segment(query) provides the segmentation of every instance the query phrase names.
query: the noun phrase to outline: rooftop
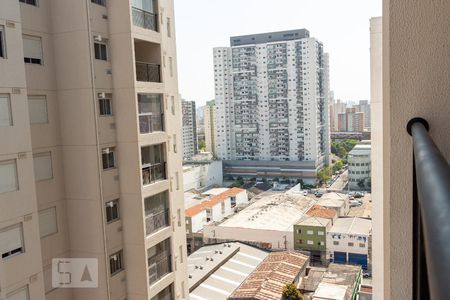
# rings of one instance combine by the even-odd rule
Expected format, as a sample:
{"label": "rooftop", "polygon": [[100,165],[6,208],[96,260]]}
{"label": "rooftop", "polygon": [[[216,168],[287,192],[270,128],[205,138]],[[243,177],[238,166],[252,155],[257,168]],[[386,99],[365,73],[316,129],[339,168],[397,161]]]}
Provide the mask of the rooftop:
{"label": "rooftop", "polygon": [[352,218],[339,218],[335,220],[334,224],[328,232],[331,233],[355,234],[360,235],[370,235],[372,228],[372,220],[368,219],[354,217]]}
{"label": "rooftop", "polygon": [[324,227],[328,225],[331,221],[332,220],[324,218],[316,217],[306,217],[306,218],[300,221],[297,225],[308,226],[322,226]]}
{"label": "rooftop", "polygon": [[307,215],[313,217],[317,217],[331,219],[336,217],[336,211],[332,209],[325,208],[319,205],[314,205],[312,208],[307,211]]}
{"label": "rooftop", "polygon": [[[329,264],[327,272],[325,272],[323,277],[321,283],[325,283],[342,286],[347,286],[345,298],[336,298],[339,299],[351,299],[352,293],[359,276],[361,275],[361,266],[353,265],[345,265],[333,263]],[[335,298],[324,298],[327,299],[337,299]]]}
{"label": "rooftop", "polygon": [[320,282],[313,296],[313,300],[316,299],[338,300],[345,300],[346,293],[347,289],[347,287],[342,285],[326,283],[327,282]]}
{"label": "rooftop", "polygon": [[251,299],[278,300],[282,298],[282,291],[284,286],[288,283],[292,283],[301,272],[305,269],[309,259],[309,257],[298,252],[292,251],[287,251],[283,252],[272,252],[264,260],[233,293],[229,299],[240,299],[247,298]]}
{"label": "rooftop", "polygon": [[228,297],[268,255],[268,252],[256,248],[239,242],[234,242],[205,246],[190,255],[187,260],[188,264],[190,299],[197,300],[205,299],[224,300]]}
{"label": "rooftop", "polygon": [[218,195],[229,190],[229,188],[214,188],[210,189],[202,193],[202,194],[207,195]]}
{"label": "rooftop", "polygon": [[[245,191],[244,189],[236,188],[215,188],[217,189],[212,189],[213,193],[208,194],[210,195],[214,195],[213,197],[209,198],[206,197],[201,199],[202,202],[193,206],[189,207],[185,212],[186,216],[191,217],[198,214],[206,208],[210,208],[219,203],[220,203],[229,197],[235,196],[240,193]],[[220,190],[221,192],[216,195]]]}
{"label": "rooftop", "polygon": [[309,38],[309,31],[305,29],[299,29],[295,30],[292,30],[276,32],[265,33],[248,35],[239,36],[235,36],[230,38],[230,46],[236,46],[247,45],[258,44],[281,41],[296,40],[298,39]]}
{"label": "rooftop", "polygon": [[358,144],[348,153],[350,156],[354,155],[358,156],[359,155],[366,155],[370,154],[371,150],[371,144]]}
{"label": "rooftop", "polygon": [[277,193],[268,193],[268,195],[253,203],[238,213],[232,216],[218,226],[258,229],[285,231],[292,231],[294,226],[316,202],[314,199],[299,194]]}

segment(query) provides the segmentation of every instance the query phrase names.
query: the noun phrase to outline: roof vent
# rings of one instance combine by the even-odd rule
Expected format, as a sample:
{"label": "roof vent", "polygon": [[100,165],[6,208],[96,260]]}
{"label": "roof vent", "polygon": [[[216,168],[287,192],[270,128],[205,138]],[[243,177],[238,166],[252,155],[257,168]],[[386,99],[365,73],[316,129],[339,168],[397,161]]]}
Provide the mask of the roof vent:
{"label": "roof vent", "polygon": [[202,270],[203,270],[203,266],[200,266],[199,269]]}

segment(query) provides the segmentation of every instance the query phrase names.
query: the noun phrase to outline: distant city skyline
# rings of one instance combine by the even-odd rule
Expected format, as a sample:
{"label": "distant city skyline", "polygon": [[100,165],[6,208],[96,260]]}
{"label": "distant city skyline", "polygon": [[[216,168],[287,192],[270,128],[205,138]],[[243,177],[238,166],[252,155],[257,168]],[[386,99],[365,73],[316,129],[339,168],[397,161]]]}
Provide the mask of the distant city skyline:
{"label": "distant city skyline", "polygon": [[179,87],[180,93],[184,99],[196,101],[197,106],[202,106],[214,97],[213,47],[229,46],[229,40],[232,36],[295,29],[308,28],[313,35],[326,45],[325,51],[330,54],[330,90],[334,91],[335,98],[344,101],[356,101],[364,99],[370,100],[369,23],[369,18],[381,15],[381,0],[371,0],[367,1],[349,0],[342,2],[327,0],[308,1],[304,0],[281,0],[274,6],[272,1],[264,0],[229,0],[225,1],[215,0],[196,0],[190,1],[174,0],[175,4]]}

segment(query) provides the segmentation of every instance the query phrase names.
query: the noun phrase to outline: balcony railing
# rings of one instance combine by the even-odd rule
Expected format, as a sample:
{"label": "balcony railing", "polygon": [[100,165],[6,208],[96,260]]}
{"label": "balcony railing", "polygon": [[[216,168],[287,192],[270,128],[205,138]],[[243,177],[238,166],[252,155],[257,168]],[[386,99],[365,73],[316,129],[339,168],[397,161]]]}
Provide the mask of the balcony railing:
{"label": "balcony railing", "polygon": [[148,215],[145,217],[146,227],[146,235],[149,235],[157,231],[162,228],[169,226],[169,209],[165,209],[165,210]]}
{"label": "balcony railing", "polygon": [[147,185],[153,183],[157,181],[166,179],[166,164],[167,163],[163,162],[161,163],[157,163],[143,166],[142,169],[143,185]]}
{"label": "balcony railing", "polygon": [[151,285],[155,283],[167,274],[171,272],[172,272],[171,263],[171,255],[168,253],[164,253],[164,252],[154,257],[150,258],[148,263],[149,283]]}
{"label": "balcony railing", "polygon": [[413,180],[413,299],[448,299],[450,292],[450,249],[449,245],[450,237],[450,169],[449,165],[436,146],[428,133],[429,125],[424,119],[416,118],[409,121],[407,129],[413,140],[413,155],[414,159]]}
{"label": "balcony railing", "polygon": [[136,79],[137,81],[148,82],[161,82],[161,69],[159,64],[155,64],[143,62],[136,62]]}
{"label": "balcony railing", "polygon": [[136,26],[155,31],[158,31],[158,18],[157,14],[150,12],[134,7],[132,7],[132,11],[133,23]]}
{"label": "balcony railing", "polygon": [[148,114],[143,114],[139,115],[139,121],[140,133],[142,134],[151,133],[157,131],[164,131],[164,114],[159,114],[161,113],[155,114],[150,113]]}

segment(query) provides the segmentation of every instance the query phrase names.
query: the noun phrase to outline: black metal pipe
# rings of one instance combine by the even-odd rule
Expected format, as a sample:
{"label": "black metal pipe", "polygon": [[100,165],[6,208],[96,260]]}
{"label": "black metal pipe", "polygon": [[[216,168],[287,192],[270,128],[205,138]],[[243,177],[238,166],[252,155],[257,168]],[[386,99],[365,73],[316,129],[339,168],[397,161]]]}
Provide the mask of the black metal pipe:
{"label": "black metal pipe", "polygon": [[[428,282],[428,286],[423,286],[429,291],[430,299],[448,299],[450,292],[450,168],[448,163],[436,146],[428,133],[428,123],[424,120],[420,118],[415,118],[409,122],[407,128],[413,139],[414,150],[415,172],[420,213],[420,219],[422,235],[424,249],[420,249],[417,257],[414,263],[418,263],[422,266],[426,266],[426,272]],[[424,250],[426,262],[421,261],[419,253]],[[425,272],[422,268],[419,267],[420,272]],[[419,274],[412,274],[415,276]]]}

